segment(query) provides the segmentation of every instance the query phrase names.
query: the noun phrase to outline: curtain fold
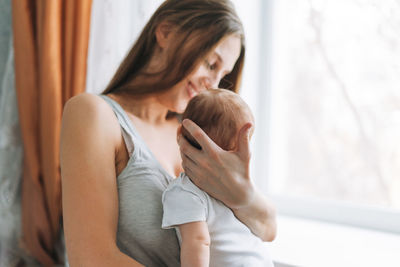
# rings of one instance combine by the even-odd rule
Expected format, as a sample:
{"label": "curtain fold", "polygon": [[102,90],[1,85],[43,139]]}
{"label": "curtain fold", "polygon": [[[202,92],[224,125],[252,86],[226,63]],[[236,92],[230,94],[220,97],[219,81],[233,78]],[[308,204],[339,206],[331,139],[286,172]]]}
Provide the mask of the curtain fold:
{"label": "curtain fold", "polygon": [[15,60],[15,70],[17,95],[19,115],[24,151],[24,160],[22,186],[22,241],[24,248],[44,266],[51,266],[61,261],[55,251],[55,243],[59,241],[61,206],[61,195],[59,149],[59,140],[62,111],[63,106],[69,98],[85,90],[86,65],[90,22],[91,0],[13,0],[12,7]]}

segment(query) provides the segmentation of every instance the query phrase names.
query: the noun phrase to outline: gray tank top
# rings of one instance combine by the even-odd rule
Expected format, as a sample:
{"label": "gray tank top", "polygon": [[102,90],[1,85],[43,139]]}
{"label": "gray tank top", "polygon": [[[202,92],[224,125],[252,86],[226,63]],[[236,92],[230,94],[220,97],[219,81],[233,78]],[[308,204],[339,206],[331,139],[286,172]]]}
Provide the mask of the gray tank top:
{"label": "gray tank top", "polygon": [[115,101],[105,95],[100,95],[112,108],[120,124],[122,133],[130,158],[125,169],[121,172],[117,178],[119,201],[119,216],[118,221],[117,244],[121,251],[147,267],[158,266],[180,266],[179,245],[175,231],[172,229],[165,230],[161,228],[163,212],[161,197],[163,192],[173,177],[166,172],[149,149],[120,105]]}

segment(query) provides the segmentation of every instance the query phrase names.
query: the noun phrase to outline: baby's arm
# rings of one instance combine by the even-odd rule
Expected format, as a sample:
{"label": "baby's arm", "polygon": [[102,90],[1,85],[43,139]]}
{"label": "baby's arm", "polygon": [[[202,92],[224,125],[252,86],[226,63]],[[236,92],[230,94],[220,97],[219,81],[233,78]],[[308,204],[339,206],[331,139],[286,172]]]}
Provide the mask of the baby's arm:
{"label": "baby's arm", "polygon": [[178,226],[182,239],[180,256],[181,258],[181,266],[184,267],[200,267],[209,266],[210,248],[210,238],[207,223],[203,221],[198,222],[194,222],[183,224]]}
{"label": "baby's arm", "polygon": [[181,176],[170,182],[162,197],[163,209],[162,229],[168,229],[175,228],[180,239],[181,243],[181,263],[183,267],[200,266],[209,266],[210,256],[210,237],[207,223],[208,211],[208,201],[205,193],[192,183],[186,175],[182,174]]}

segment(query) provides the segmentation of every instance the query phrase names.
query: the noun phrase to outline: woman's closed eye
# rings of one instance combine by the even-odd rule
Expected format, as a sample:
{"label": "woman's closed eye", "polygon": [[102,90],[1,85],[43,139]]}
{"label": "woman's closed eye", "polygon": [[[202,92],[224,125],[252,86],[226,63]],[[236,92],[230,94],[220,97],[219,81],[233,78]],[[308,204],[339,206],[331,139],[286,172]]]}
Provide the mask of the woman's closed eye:
{"label": "woman's closed eye", "polygon": [[205,64],[209,70],[215,70],[217,68],[217,64],[215,63],[211,64],[209,60],[205,59]]}

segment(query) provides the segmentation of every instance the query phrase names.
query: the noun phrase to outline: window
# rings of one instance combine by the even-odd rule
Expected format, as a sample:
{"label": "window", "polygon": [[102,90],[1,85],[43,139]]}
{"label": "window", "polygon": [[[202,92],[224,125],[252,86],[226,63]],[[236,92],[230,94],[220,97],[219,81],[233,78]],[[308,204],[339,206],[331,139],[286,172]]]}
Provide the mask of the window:
{"label": "window", "polygon": [[270,17],[266,14],[261,15],[263,39],[260,55],[266,53],[260,63],[267,86],[260,85],[258,94],[263,96],[265,100],[259,100],[256,119],[257,124],[263,128],[257,142],[255,171],[259,177],[268,172],[268,192],[275,196],[280,212],[363,226],[400,233],[400,13],[399,2],[374,0],[366,1],[353,0],[339,1],[309,0],[280,0],[276,1],[261,1],[262,9],[270,8]]}

